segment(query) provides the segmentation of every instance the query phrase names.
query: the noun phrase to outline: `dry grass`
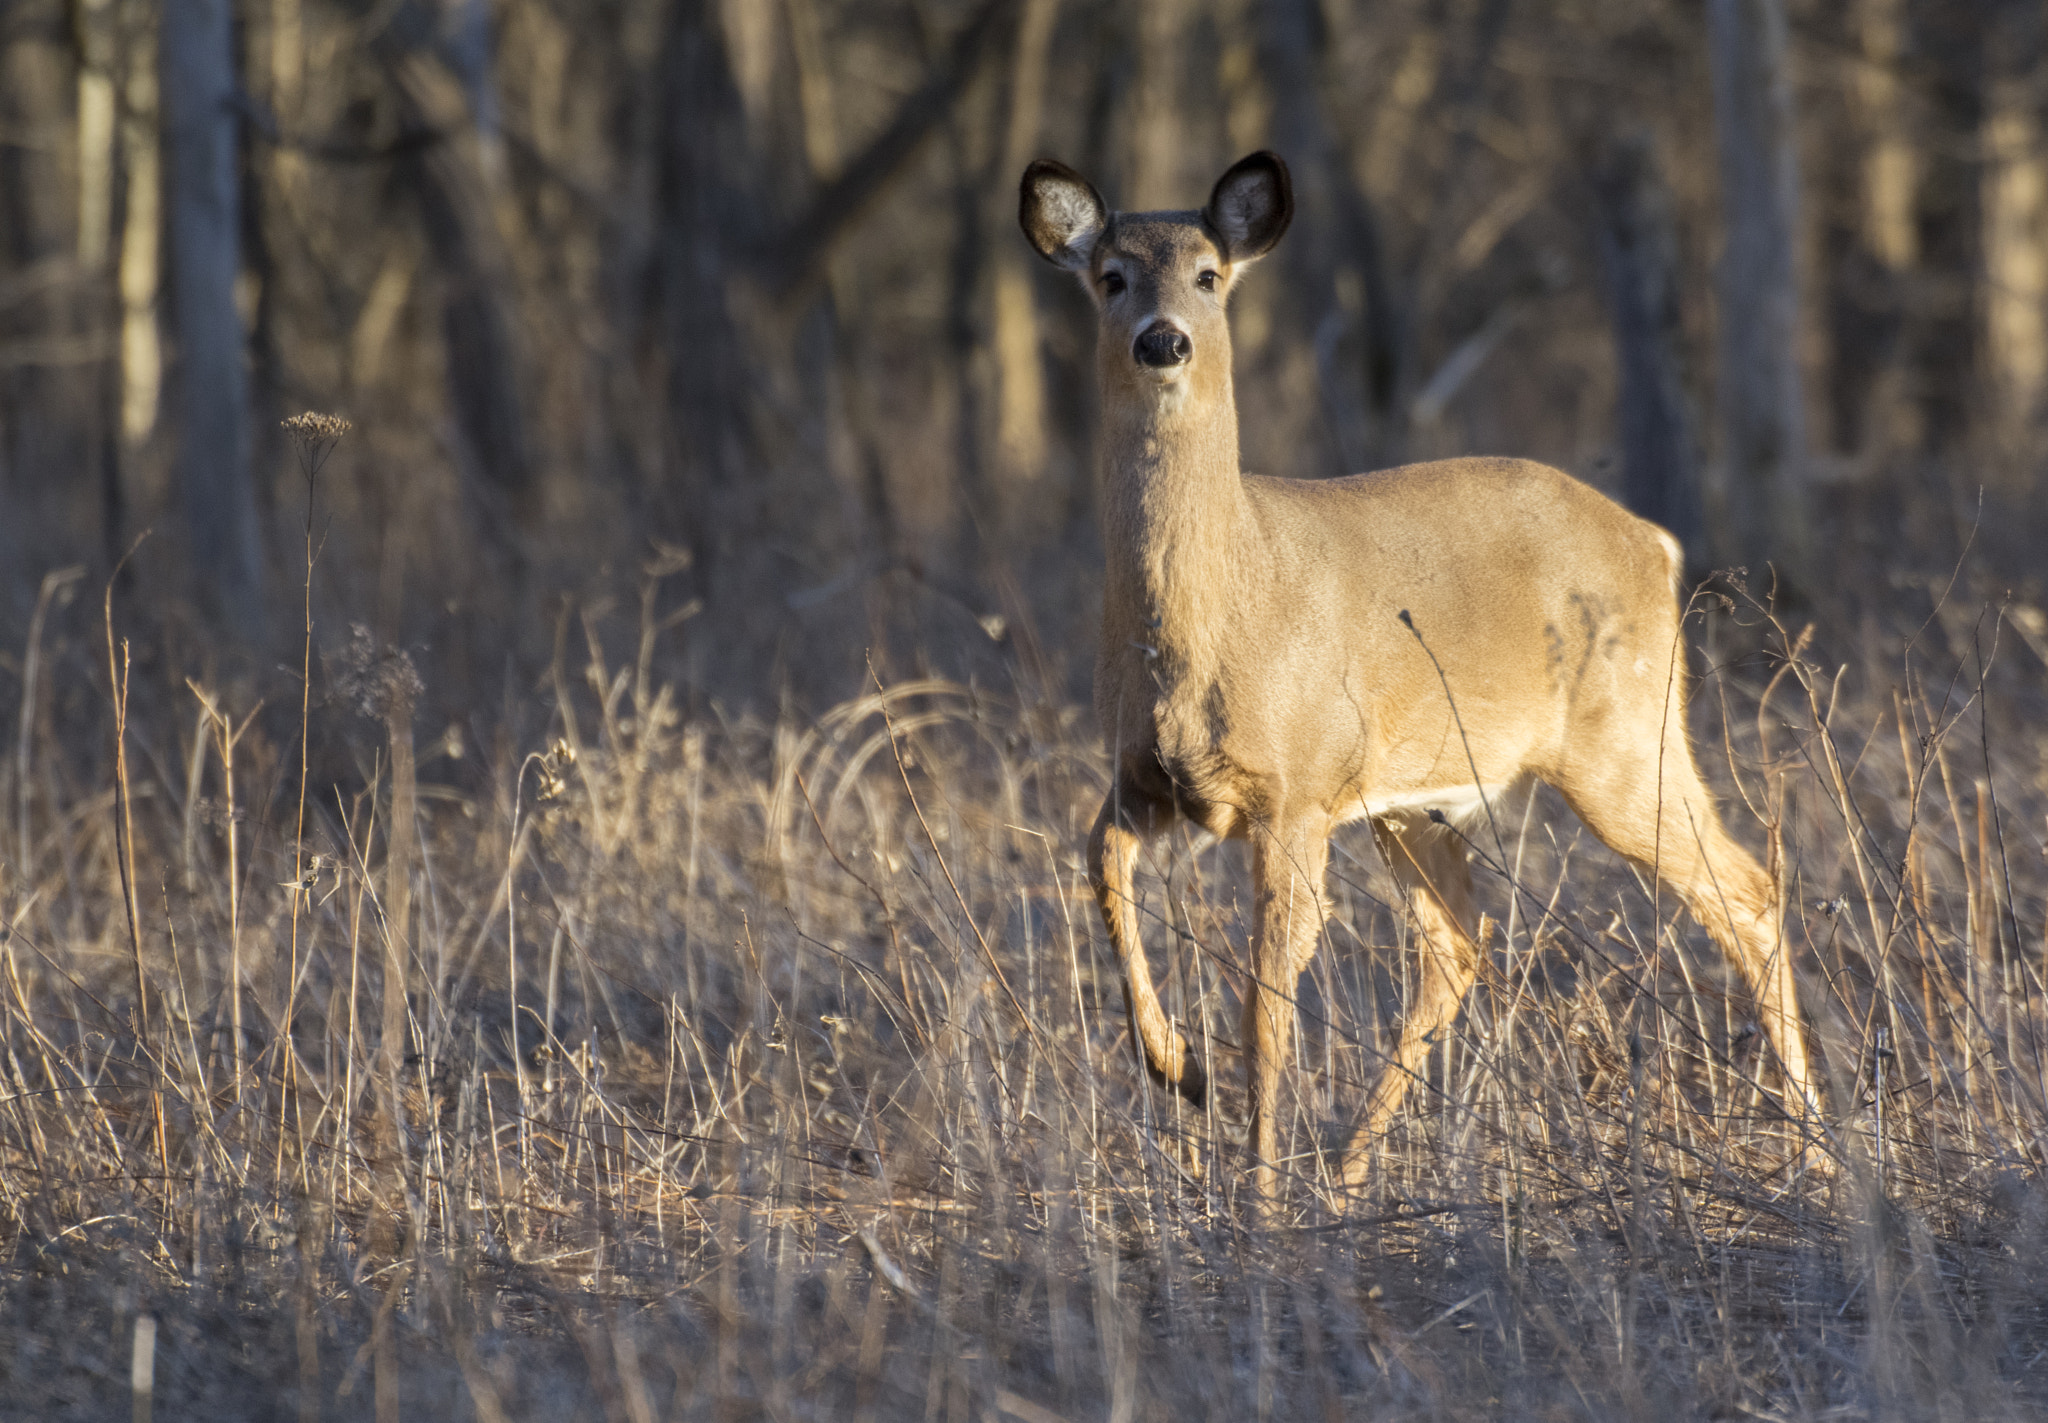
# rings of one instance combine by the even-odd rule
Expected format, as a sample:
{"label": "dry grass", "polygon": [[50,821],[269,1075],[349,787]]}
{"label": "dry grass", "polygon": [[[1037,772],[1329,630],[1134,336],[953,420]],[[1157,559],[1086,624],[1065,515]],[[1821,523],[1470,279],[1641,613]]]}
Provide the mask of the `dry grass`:
{"label": "dry grass", "polygon": [[[1927,625],[1865,629],[1869,653],[1843,673],[1754,617],[1716,617],[1711,642],[1754,651],[1703,683],[1695,721],[1741,834],[1777,852],[1834,1120],[1802,1175],[1762,1040],[1704,937],[1547,804],[1502,826],[1511,879],[1481,874],[1499,930],[1480,989],[1377,1157],[1369,1197],[1334,1208],[1330,1157],[1387,1047],[1410,960],[1367,834],[1339,842],[1328,948],[1305,983],[1284,1209],[1268,1230],[1249,1227],[1238,1166],[1239,1096],[1192,1115],[1143,1083],[1078,857],[1104,768],[1086,715],[933,679],[888,685],[811,720],[679,715],[652,658],[662,599],[650,593],[640,629],[589,624],[581,672],[558,660],[548,732],[473,774],[421,747],[415,788],[406,715],[387,697],[369,720],[315,719],[314,738],[355,735],[356,788],[312,797],[295,845],[296,747],[245,727],[260,687],[131,707],[126,784],[117,788],[104,686],[87,699],[82,657],[36,646],[7,787],[0,1082],[0,1415],[105,1417],[129,1406],[139,1320],[153,1320],[155,1402],[171,1417],[741,1418],[2027,1417],[2048,1403],[2040,1138],[2047,1100],[2040,615],[1984,613],[1952,594]],[[1235,1084],[1236,987],[1247,918],[1241,851],[1180,838],[1155,860],[1144,892],[1169,1003]],[[117,807],[132,807],[136,931],[124,915]],[[356,650],[358,692],[397,665],[374,647]],[[413,837],[389,835],[393,804],[413,803]]]}

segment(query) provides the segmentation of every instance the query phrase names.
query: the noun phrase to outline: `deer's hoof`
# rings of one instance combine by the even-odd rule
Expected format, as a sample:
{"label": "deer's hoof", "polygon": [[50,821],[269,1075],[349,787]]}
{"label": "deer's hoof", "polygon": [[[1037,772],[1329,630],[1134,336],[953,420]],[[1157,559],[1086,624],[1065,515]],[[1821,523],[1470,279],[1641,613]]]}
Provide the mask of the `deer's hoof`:
{"label": "deer's hoof", "polygon": [[1170,1078],[1147,1060],[1145,1065],[1149,1076],[1162,1087],[1174,1092],[1194,1108],[1204,1111],[1208,1104],[1208,1084],[1205,1072],[1189,1047],[1183,1045],[1181,1049],[1180,1070],[1177,1078]]}

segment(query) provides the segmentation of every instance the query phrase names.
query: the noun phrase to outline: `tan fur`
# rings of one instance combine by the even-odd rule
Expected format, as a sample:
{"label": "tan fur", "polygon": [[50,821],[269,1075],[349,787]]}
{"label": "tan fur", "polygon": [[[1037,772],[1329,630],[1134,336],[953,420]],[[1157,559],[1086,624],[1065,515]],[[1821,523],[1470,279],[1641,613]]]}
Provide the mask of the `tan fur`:
{"label": "tan fur", "polygon": [[[1675,541],[1562,471],[1522,460],[1463,458],[1313,483],[1241,473],[1225,296],[1243,271],[1221,251],[1220,198],[1202,213],[1117,214],[1096,232],[1045,234],[1045,208],[1033,209],[1033,184],[1055,187],[1069,217],[1078,176],[1036,164],[1025,185],[1025,226],[1043,253],[1077,270],[1098,300],[1106,583],[1095,698],[1116,774],[1088,846],[1092,881],[1126,980],[1132,1025],[1153,1073],[1198,1101],[1207,1088],[1188,1043],[1161,1011],[1141,943],[1131,877],[1140,848],[1180,816],[1252,844],[1256,898],[1251,974],[1243,1021],[1255,1186],[1263,1201],[1276,1184],[1279,1069],[1290,1052],[1295,988],[1322,932],[1328,839],[1339,823],[1367,817],[1419,928],[1424,970],[1396,1051],[1345,1154],[1345,1182],[1361,1182],[1367,1154],[1473,983],[1480,953],[1465,842],[1490,850],[1495,796],[1534,777],[1555,787],[1596,836],[1679,895],[1754,989],[1794,1102],[1813,1103],[1808,1057],[1769,877],[1723,830],[1687,743]],[[1133,358],[1133,341],[1162,321],[1192,338],[1192,360],[1162,372]],[[1217,273],[1213,295],[1196,286],[1202,271]],[[1431,819],[1432,804],[1451,808],[1453,824]]]}

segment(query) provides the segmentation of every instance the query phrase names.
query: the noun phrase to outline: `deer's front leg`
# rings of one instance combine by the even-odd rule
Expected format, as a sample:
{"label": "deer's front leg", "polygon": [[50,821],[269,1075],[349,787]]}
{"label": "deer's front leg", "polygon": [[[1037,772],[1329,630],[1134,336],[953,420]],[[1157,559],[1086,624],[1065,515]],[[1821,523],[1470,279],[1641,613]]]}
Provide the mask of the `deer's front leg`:
{"label": "deer's front leg", "polygon": [[1133,884],[1139,850],[1171,825],[1175,813],[1170,804],[1145,794],[1125,778],[1107,796],[1090,837],[1088,859],[1091,883],[1112,944],[1120,960],[1126,987],[1126,1005],[1135,1047],[1149,1073],[1162,1085],[1171,1087],[1197,1108],[1206,1105],[1207,1078],[1185,1037],[1174,1029],[1159,1004],[1142,941]]}
{"label": "deer's front leg", "polygon": [[1324,919],[1323,892],[1328,853],[1328,826],[1318,824],[1277,828],[1254,836],[1255,917],[1251,972],[1245,996],[1242,1032],[1246,1064],[1250,1119],[1248,1139],[1257,1207],[1262,1215],[1271,1205],[1277,1181],[1276,1164],[1279,1160],[1279,1074],[1290,1053],[1299,977],[1312,959]]}

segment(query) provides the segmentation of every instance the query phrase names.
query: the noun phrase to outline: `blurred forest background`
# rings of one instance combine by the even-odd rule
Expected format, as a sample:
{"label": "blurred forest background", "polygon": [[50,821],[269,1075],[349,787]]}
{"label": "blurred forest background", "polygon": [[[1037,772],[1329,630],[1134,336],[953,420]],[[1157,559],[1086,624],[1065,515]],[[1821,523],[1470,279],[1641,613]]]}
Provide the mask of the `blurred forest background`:
{"label": "blurred forest background", "polygon": [[[2047,1393],[2048,757],[2048,6],[2015,0],[0,0],[0,1358],[0,1418],[145,1416],[159,1314],[164,1413],[208,1417],[516,1417],[685,1417],[1161,1418],[1515,1417],[2038,1418]],[[1416,957],[1367,835],[1338,839],[1329,950],[1304,982],[1289,1235],[1240,1232],[1234,1000],[1251,899],[1235,851],[1164,840],[1142,884],[1169,1008],[1216,1057],[1206,1117],[1157,1097],[1127,1055],[1122,998],[1079,859],[1105,767],[1084,705],[1099,601],[1092,309],[1016,230],[1017,178],[1038,154],[1072,163],[1122,209],[1200,204],[1230,161],[1264,145],[1292,165],[1295,227],[1233,300],[1246,466],[1305,478],[1465,452],[1553,461],[1673,528],[1696,570],[1745,566],[1757,603],[1702,599],[1694,735],[1741,838],[1770,855],[1828,1080],[1830,1182],[1788,1173],[1760,1034],[1652,883],[1523,819],[1497,955],[1358,1198],[1329,1205],[1322,1129],[1357,1110]],[[306,410],[352,421],[341,440],[280,428]]]}
{"label": "blurred forest background", "polygon": [[566,596],[592,607],[657,563],[705,612],[675,643],[692,697],[825,699],[856,687],[870,646],[888,669],[1016,667],[1059,701],[1085,692],[1098,556],[1092,506],[1092,318],[1082,293],[1033,258],[1014,228],[1016,175],[1038,153],[1071,161],[1119,207],[1196,206],[1229,160],[1270,145],[1293,165],[1301,211],[1286,244],[1235,301],[1247,468],[1307,477],[1472,451],[1552,460],[1675,528],[1700,567],[1771,561],[1807,590],[1874,573],[1842,558],[1933,539],[1932,562],[1952,560],[1984,490],[2004,577],[2025,577],[2048,431],[2048,17],[2033,0],[1561,0],[1120,0],[8,0],[0,5],[0,642],[18,647],[47,572],[83,565],[97,582],[144,528],[130,583],[176,664],[297,641],[307,487],[277,421],[306,407],[347,415],[357,428],[320,478],[315,603],[325,649],[355,620],[423,656],[430,699],[464,707],[548,656]]}

